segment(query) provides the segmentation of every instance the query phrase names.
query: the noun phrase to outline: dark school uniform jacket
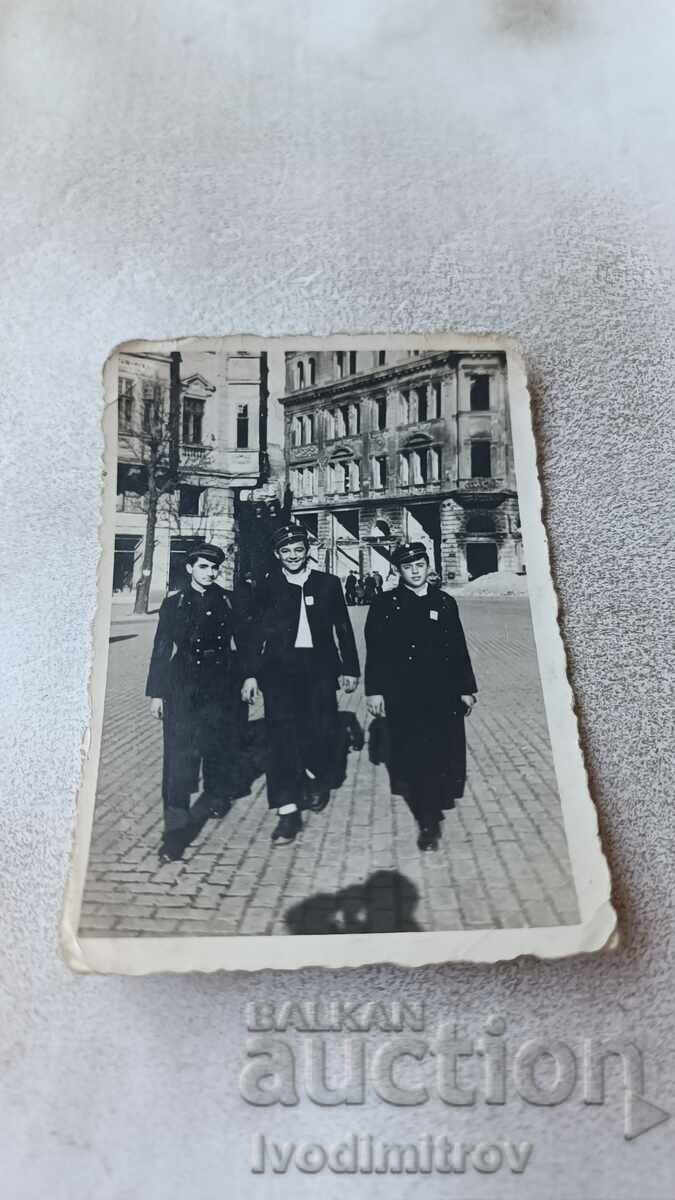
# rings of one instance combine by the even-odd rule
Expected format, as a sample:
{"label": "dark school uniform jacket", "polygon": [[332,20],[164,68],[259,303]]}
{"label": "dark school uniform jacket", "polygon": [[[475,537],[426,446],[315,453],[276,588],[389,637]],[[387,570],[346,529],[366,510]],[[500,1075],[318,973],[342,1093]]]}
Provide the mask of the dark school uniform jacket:
{"label": "dark school uniform jacket", "polygon": [[238,622],[232,597],[216,583],[200,593],[189,585],[181,591],[166,597],[161,606],[146,685],[146,696],[165,698],[185,690],[198,690],[203,687],[216,691],[231,684],[234,671],[240,675],[235,648]]}
{"label": "dark school uniform jacket", "polygon": [[384,695],[389,709],[393,700],[397,707],[415,707],[421,691],[441,708],[450,711],[456,709],[460,695],[476,693],[477,686],[456,602],[453,598],[438,588],[429,589],[426,596],[418,596],[401,583],[397,588],[379,595],[371,606],[365,626],[366,647],[365,688],[367,695]]}
{"label": "dark school uniform jacket", "polygon": [[294,653],[300,613],[301,593],[304,598],[309,627],[311,631],[316,668],[336,679],[342,674],[357,677],[360,673],[358,654],[353,631],[340,580],[332,574],[311,570],[303,587],[288,583],[282,571],[275,570],[268,573],[257,588],[255,606],[250,615],[250,630],[245,636],[246,675],[260,678],[263,683],[266,673],[282,666]]}

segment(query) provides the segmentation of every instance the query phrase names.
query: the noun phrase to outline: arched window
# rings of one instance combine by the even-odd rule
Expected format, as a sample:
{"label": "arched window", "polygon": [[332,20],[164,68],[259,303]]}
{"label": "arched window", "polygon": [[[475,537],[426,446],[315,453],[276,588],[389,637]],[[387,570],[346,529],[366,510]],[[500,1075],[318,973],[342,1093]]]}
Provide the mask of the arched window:
{"label": "arched window", "polygon": [[373,538],[391,538],[391,530],[389,524],[385,521],[381,519],[376,519],[371,528],[369,536]]}
{"label": "arched window", "polygon": [[300,389],[304,388],[305,384],[305,369],[303,361],[299,361],[296,365],[296,378],[297,388]]}
{"label": "arched window", "polygon": [[309,374],[309,382],[310,386],[314,386],[316,382],[316,361],[314,357],[310,357],[308,360]]}

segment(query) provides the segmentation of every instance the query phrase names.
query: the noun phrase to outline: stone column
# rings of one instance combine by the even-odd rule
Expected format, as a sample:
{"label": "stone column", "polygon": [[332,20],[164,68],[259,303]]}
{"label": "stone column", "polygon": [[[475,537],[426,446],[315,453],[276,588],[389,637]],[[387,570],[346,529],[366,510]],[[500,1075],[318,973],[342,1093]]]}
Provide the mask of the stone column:
{"label": "stone column", "polygon": [[465,556],[460,551],[458,540],[458,535],[463,528],[464,512],[463,508],[453,499],[447,498],[441,502],[440,516],[441,538],[441,574],[443,583],[454,582],[461,582],[466,580],[466,569]]}
{"label": "stone column", "polygon": [[517,572],[522,570],[523,564],[522,539],[520,528],[520,523],[518,502],[516,496],[506,500],[500,505],[498,510],[502,532],[501,549],[499,557],[499,570]]}

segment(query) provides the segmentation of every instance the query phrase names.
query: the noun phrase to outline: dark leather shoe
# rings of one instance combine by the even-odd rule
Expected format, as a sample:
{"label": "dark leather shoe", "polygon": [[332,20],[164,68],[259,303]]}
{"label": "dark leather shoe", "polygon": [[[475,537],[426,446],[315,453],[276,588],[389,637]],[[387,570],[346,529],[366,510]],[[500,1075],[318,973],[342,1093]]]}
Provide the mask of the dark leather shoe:
{"label": "dark leather shoe", "polygon": [[280,814],[278,822],[271,836],[273,843],[278,846],[288,845],[292,843],[303,827],[302,819],[299,812],[295,811],[290,813]]}
{"label": "dark leather shoe", "polygon": [[306,809],[315,813],[321,813],[328,805],[330,798],[330,790],[326,789],[313,787],[307,791]]}
{"label": "dark leather shoe", "polygon": [[232,799],[228,797],[221,797],[206,795],[205,800],[208,816],[211,818],[220,819],[227,815],[232,806]]}
{"label": "dark leather shoe", "polygon": [[438,849],[440,834],[440,826],[436,824],[432,826],[421,826],[417,841],[418,848],[422,851],[434,851]]}
{"label": "dark leather shoe", "polygon": [[172,862],[181,861],[185,845],[184,839],[177,839],[166,834],[158,850],[159,866]]}

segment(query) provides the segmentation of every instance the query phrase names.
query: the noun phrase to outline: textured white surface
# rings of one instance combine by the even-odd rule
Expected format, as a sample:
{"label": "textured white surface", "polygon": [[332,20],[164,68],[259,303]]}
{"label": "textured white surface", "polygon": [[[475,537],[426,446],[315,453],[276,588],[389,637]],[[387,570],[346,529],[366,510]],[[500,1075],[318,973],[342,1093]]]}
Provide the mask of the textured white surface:
{"label": "textured white surface", "polygon": [[[672,642],[674,151],[671,114],[675,9],[668,3],[492,2],[236,0],[156,5],[24,1],[3,8],[2,435],[3,535],[3,859],[0,889],[5,930],[1,1028],[4,1191],[15,1200],[120,1200],[233,1195],[303,1196],[320,1185],[325,1195],[541,1196],[662,1200],[674,1191],[672,1122],[631,1143],[621,1138],[618,1078],[605,1107],[585,1108],[577,1098],[554,1110],[511,1103],[504,1109],[395,1109],[374,1101],[349,1113],[308,1105],[284,1110],[248,1108],[237,1096],[244,1000],[298,995],[381,998],[402,991],[480,1031],[489,1012],[505,1015],[515,1045],[543,1030],[578,1047],[581,1037],[632,1036],[645,1051],[647,1097],[675,1110],[671,895],[673,888],[672,748],[664,741],[673,700],[666,656]],[[533,378],[549,524],[574,685],[625,941],[618,954],[593,960],[405,971],[384,967],[296,976],[105,979],[72,977],[57,958],[57,930],[87,710],[87,671],[98,549],[101,366],[112,345],[124,339],[192,334],[431,330],[443,328],[506,332],[521,340]],[[524,1176],[405,1177],[250,1176],[249,1135],[331,1141],[354,1128],[401,1142],[424,1131],[533,1140],[533,1159]]]}

